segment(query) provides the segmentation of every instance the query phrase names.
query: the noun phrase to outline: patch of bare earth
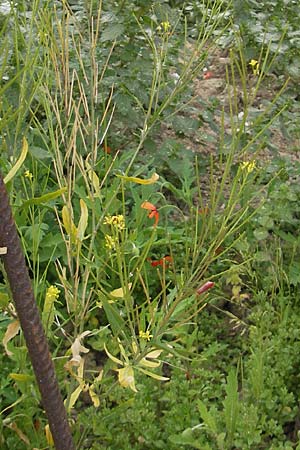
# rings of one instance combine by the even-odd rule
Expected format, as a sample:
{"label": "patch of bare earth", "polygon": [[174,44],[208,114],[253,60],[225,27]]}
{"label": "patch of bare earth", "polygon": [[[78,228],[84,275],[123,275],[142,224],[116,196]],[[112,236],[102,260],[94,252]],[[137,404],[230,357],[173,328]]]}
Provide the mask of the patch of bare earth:
{"label": "patch of bare earth", "polygon": [[[214,177],[221,179],[223,171],[219,156],[221,134],[223,125],[224,136],[231,136],[231,128],[230,109],[233,105],[237,117],[243,114],[244,103],[242,87],[236,77],[234,88],[227,80],[226,71],[230,72],[230,59],[223,50],[216,49],[209,59],[209,65],[202,75],[194,80],[193,91],[193,98],[186,111],[179,113],[184,117],[199,119],[205,112],[205,104],[210,110],[213,103],[214,115],[213,121],[217,127],[212,127],[210,121],[202,120],[198,130],[194,132],[177,134],[174,130],[172,125],[163,124],[159,140],[161,144],[168,139],[173,139],[182,143],[184,147],[203,158],[214,158]],[[289,140],[284,136],[277,119],[269,128],[268,134],[258,139],[254,157],[258,165],[264,167],[270,163],[274,157],[286,159],[292,162],[300,162],[300,147],[297,151],[298,142]],[[262,114],[276,96],[281,87],[275,76],[272,74],[264,78],[255,97],[251,103],[251,109],[255,110],[257,114]],[[209,173],[201,177],[201,187],[204,201],[209,199]],[[255,86],[256,81],[249,67],[249,91]],[[245,158],[249,159],[249,155],[243,155],[236,153],[235,162],[241,161]],[[249,133],[252,137],[256,135],[251,131],[251,122],[249,122]]]}

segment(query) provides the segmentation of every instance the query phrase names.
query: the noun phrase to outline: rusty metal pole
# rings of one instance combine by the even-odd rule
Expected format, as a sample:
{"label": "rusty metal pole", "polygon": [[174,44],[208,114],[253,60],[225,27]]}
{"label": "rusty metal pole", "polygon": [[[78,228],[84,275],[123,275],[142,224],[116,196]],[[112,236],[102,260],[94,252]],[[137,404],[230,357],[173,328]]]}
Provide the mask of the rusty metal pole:
{"label": "rusty metal pole", "polygon": [[[53,364],[44,332],[37,305],[34,296],[20,241],[12,214],[7,193],[1,173],[0,174],[0,247],[6,248],[6,254],[1,254],[7,276],[18,316],[24,335],[29,354],[42,398],[42,403],[48,418],[50,428],[56,449],[59,450],[75,450],[75,446],[73,442],[68,422],[67,415],[57,381]],[[2,249],[1,253],[5,253]]]}

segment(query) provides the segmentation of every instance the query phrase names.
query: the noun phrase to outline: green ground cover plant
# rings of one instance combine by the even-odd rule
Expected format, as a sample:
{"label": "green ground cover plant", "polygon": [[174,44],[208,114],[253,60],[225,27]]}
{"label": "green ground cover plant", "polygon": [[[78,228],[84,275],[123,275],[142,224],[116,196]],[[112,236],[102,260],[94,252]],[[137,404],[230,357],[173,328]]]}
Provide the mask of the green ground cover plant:
{"label": "green ground cover plant", "polygon": [[[297,159],[297,99],[280,66],[296,64],[295,17],[297,11],[294,2],[271,2],[263,15],[259,3],[249,1],[242,12],[240,2],[211,1],[207,2],[145,1],[62,2],[37,1],[0,4],[1,45],[0,70],[0,168],[4,175],[42,317],[78,449],[299,449],[299,272],[299,163]],[[5,276],[1,270],[0,293],[1,382],[0,387],[0,447],[4,449],[51,448],[51,440]],[[217,98],[197,98],[194,87],[196,80],[210,79],[212,55],[230,44],[222,74],[225,88]],[[289,153],[273,140],[274,130],[281,128],[292,142]],[[259,40],[248,17],[266,32]],[[191,148],[187,143],[198,136],[198,145]],[[286,14],[286,25],[279,16],[283,10]],[[276,27],[276,38],[268,36]],[[269,95],[271,83],[276,89]]]}

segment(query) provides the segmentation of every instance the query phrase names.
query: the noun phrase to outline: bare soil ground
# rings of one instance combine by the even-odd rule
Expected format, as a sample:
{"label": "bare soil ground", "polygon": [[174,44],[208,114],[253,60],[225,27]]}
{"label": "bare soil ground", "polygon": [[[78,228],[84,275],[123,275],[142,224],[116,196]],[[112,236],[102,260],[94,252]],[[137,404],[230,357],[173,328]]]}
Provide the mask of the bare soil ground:
{"label": "bare soil ground", "polygon": [[[181,113],[182,117],[197,119],[205,114],[206,104],[208,109],[213,110],[213,119],[215,127],[207,120],[202,120],[198,131],[178,134],[172,125],[163,124],[159,139],[159,145],[168,139],[180,141],[186,149],[190,150],[201,157],[214,159],[214,176],[221,177],[222,169],[219,165],[219,144],[223,120],[224,135],[231,136],[230,107],[237,105],[237,114],[243,114],[244,105],[242,85],[237,77],[235,81],[235,89],[228,79],[226,72],[230,72],[230,58],[222,49],[216,49],[209,59],[207,69],[194,81],[193,90],[193,100],[188,104],[189,109]],[[284,135],[280,122],[277,118],[266,133],[257,141],[261,143],[253,156],[257,163],[258,167],[265,167],[275,158],[287,160],[291,164],[300,162],[300,143],[295,139],[287,139]],[[251,104],[251,109],[258,114],[263,113],[280,91],[285,80],[278,80],[274,74],[270,74],[263,79],[256,95]],[[204,200],[209,198],[209,172],[201,178],[201,186]],[[248,96],[256,81],[249,66],[249,83]],[[237,161],[249,158],[249,155],[242,155],[237,153],[236,157]],[[249,131],[254,137],[257,130],[252,133],[250,121]],[[229,97],[231,97],[232,103],[230,106]]]}
{"label": "bare soil ground", "polygon": [[[188,105],[194,107],[200,114],[204,104],[210,105],[213,101],[219,105],[216,109],[215,120],[217,125],[220,125],[221,118],[221,110],[223,109],[225,113],[224,117],[225,133],[230,133],[229,106],[229,96],[236,95],[238,102],[239,112],[243,113],[243,93],[242,88],[237,81],[237,88],[234,95],[234,88],[226,79],[226,66],[230,72],[230,59],[223,50],[217,49],[209,59],[209,65],[203,75],[195,80],[193,89],[194,93],[193,101]],[[217,137],[209,124],[204,122],[201,126],[201,134],[204,136],[209,135],[213,139],[201,139],[200,133],[190,134],[187,136],[179,137],[171,126],[163,125],[161,139],[164,140],[168,138],[180,140],[184,143],[186,148],[191,150],[196,153],[207,154],[216,153],[215,140]],[[300,144],[296,139],[292,141],[284,136],[277,122],[270,127],[270,139],[260,155],[264,160],[270,160],[275,154],[269,149],[272,147],[277,149],[277,156],[288,157],[292,160],[300,161]],[[263,112],[267,104],[275,98],[282,86],[274,74],[270,74],[263,80],[259,89],[250,107]],[[251,90],[251,80],[256,84],[249,68],[249,87]],[[197,117],[193,113],[191,117]]]}

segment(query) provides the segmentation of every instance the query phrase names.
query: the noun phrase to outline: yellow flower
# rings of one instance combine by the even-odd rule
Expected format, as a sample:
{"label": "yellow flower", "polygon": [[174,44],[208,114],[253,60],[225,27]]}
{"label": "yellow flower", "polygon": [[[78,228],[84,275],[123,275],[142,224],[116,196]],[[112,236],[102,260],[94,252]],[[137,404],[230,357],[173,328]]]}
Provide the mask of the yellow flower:
{"label": "yellow flower", "polygon": [[164,31],[164,32],[168,32],[171,26],[169,21],[162,21],[164,22],[160,22],[162,23],[160,24]]}
{"label": "yellow flower", "polygon": [[139,337],[142,339],[146,339],[144,340],[151,341],[149,340],[153,337],[148,330],[145,332],[141,330],[139,332]]}
{"label": "yellow flower", "polygon": [[47,290],[46,295],[46,300],[55,300],[59,297],[60,291],[56,286],[51,285]]}
{"label": "yellow flower", "polygon": [[115,249],[117,243],[117,239],[112,237],[111,236],[106,234],[105,237],[105,246],[109,249],[111,249],[109,250]]}
{"label": "yellow flower", "polygon": [[116,215],[110,216],[106,216],[104,220],[104,224],[106,224],[110,225],[114,227],[119,231],[121,231],[125,229],[125,220],[123,215]]}
{"label": "yellow flower", "polygon": [[251,161],[246,161],[241,163],[241,169],[249,174],[250,173],[256,168],[256,164],[255,160]]}
{"label": "yellow flower", "polygon": [[260,65],[258,61],[254,59],[250,59],[252,60],[249,63],[250,67],[251,66],[253,74],[256,76],[259,75],[259,67]]}
{"label": "yellow flower", "polygon": [[33,175],[29,170],[26,170],[24,174],[24,177],[29,179],[29,181],[32,181]]}

